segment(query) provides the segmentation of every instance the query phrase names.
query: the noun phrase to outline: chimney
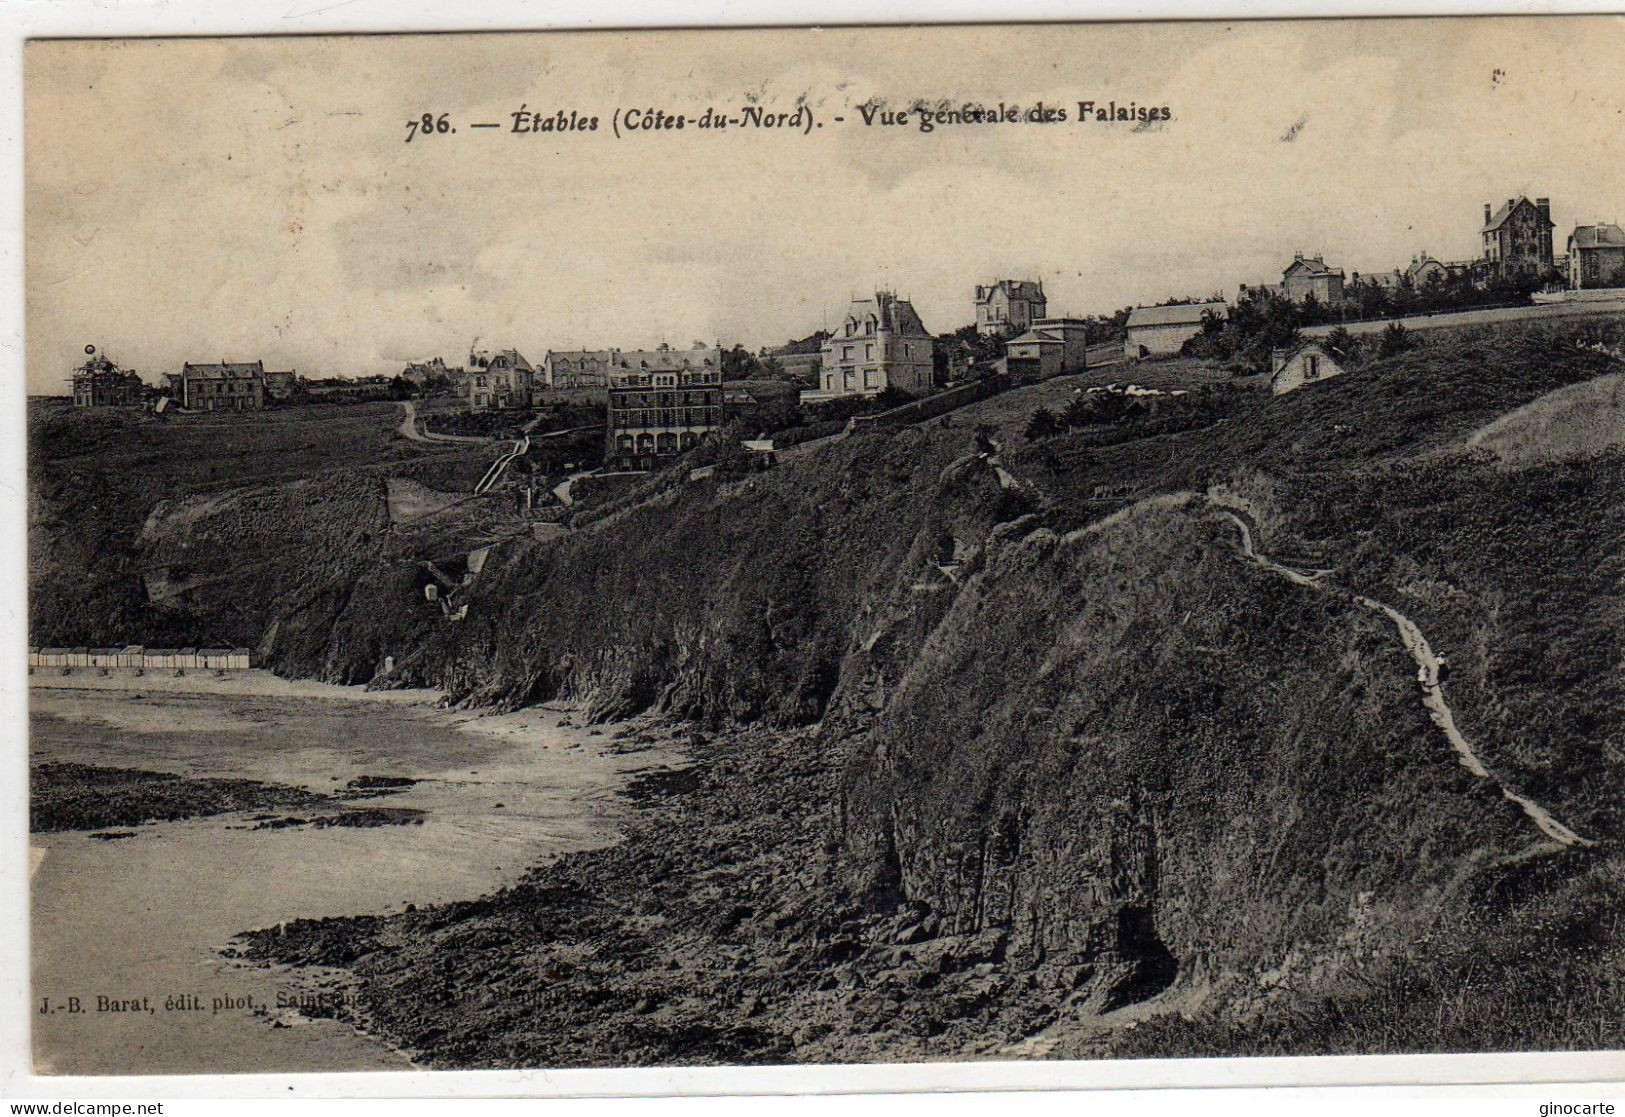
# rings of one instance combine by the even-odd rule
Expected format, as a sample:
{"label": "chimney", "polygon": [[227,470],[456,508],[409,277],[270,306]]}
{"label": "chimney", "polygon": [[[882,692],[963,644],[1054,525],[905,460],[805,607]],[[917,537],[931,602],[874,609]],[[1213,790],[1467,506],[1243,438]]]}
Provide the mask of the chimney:
{"label": "chimney", "polygon": [[1488,226],[1491,220],[1492,214],[1492,206],[1488,203],[1484,203],[1484,225]]}
{"label": "chimney", "polygon": [[1280,371],[1285,364],[1286,352],[1284,348],[1273,348],[1271,354],[1271,369],[1272,373]]}
{"label": "chimney", "polygon": [[1536,199],[1536,205],[1542,216],[1550,220],[1550,199],[1543,197]]}

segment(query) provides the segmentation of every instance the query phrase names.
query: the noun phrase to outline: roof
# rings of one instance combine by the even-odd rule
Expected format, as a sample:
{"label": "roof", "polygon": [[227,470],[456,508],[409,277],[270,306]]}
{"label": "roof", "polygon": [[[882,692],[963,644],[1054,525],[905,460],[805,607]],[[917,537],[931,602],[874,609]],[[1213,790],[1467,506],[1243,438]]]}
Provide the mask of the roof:
{"label": "roof", "polygon": [[1284,297],[1285,290],[1282,284],[1244,284],[1240,284],[1240,290],[1243,294],[1263,292]]}
{"label": "roof", "polygon": [[606,367],[599,371],[616,372],[675,371],[720,368],[721,350],[714,347],[680,349],[665,346],[652,350],[621,350],[617,349],[564,351],[548,351],[547,362],[597,360]]}
{"label": "roof", "polygon": [[1317,350],[1322,354],[1336,360],[1336,353],[1327,346],[1323,338],[1311,338],[1302,340],[1297,344],[1287,349],[1282,357],[1283,361],[1289,361],[1308,350],[1313,349]]}
{"label": "roof", "polygon": [[1294,260],[1283,272],[1283,278],[1296,272],[1300,272],[1312,276],[1341,276],[1345,273],[1341,269],[1333,269],[1328,266],[1322,257],[1313,257],[1297,256]]}
{"label": "roof", "polygon": [[1023,344],[1066,344],[1065,334],[1067,330],[1087,330],[1087,323],[1076,319],[1043,319],[1036,322],[1024,333],[1008,341],[1006,345]]}
{"label": "roof", "polygon": [[482,350],[471,354],[471,364],[480,357],[488,360],[488,367],[497,367],[499,362],[503,362],[505,367],[510,367],[522,372],[535,372],[534,368],[523,355],[515,349],[510,348],[493,351],[486,351]]}
{"label": "roof", "polygon": [[1227,304],[1221,302],[1200,303],[1137,308],[1131,313],[1127,322],[1128,328],[1185,324],[1200,324],[1205,313],[1211,311],[1221,318],[1227,317]]}
{"label": "roof", "polygon": [[1625,247],[1625,230],[1614,224],[1591,225],[1577,226],[1570,238],[1571,249],[1592,249],[1610,247]]}
{"label": "roof", "polygon": [[234,379],[260,377],[264,375],[263,365],[261,361],[252,362],[224,362],[212,364],[183,363],[182,376],[199,379]]}
{"label": "roof", "polygon": [[1047,301],[1039,281],[1001,279],[988,286],[978,286],[978,302],[990,302],[996,291],[1003,290],[1010,299],[1017,299]]}
{"label": "roof", "polygon": [[1447,272],[1449,268],[1442,262],[1430,256],[1422,256],[1413,260],[1406,270],[1406,274],[1414,278],[1423,270],[1431,266]]}
{"label": "roof", "polygon": [[877,319],[877,328],[889,331],[900,336],[931,337],[910,301],[897,298],[892,292],[879,291],[871,298],[853,299],[844,321],[860,323],[872,315]]}
{"label": "roof", "polygon": [[720,367],[721,351],[714,348],[690,349],[684,350],[667,347],[651,350],[620,350],[611,352],[611,364],[614,371],[641,372],[678,371]]}
{"label": "roof", "polygon": [[[1510,199],[1497,210],[1483,228],[1482,232],[1489,232],[1497,230],[1522,205],[1527,204],[1539,211],[1538,206],[1524,195],[1514,199]],[[1549,227],[1554,224],[1548,216],[1542,215]]]}
{"label": "roof", "polygon": [[1312,349],[1334,365],[1341,367],[1340,361],[1344,358],[1326,345],[1324,338],[1312,338],[1304,340],[1287,350],[1281,358],[1282,365],[1272,373],[1270,378],[1272,382],[1284,372],[1288,364],[1298,356]]}

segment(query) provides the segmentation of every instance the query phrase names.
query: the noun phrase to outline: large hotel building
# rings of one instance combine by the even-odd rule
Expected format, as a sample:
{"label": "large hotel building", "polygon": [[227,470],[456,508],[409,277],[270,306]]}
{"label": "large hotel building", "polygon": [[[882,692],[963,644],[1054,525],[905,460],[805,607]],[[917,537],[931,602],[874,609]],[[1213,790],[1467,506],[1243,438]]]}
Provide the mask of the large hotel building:
{"label": "large hotel building", "polygon": [[693,447],[723,424],[723,397],[720,347],[679,350],[664,344],[655,350],[614,350],[607,372],[608,412],[605,464],[618,469],[652,469]]}

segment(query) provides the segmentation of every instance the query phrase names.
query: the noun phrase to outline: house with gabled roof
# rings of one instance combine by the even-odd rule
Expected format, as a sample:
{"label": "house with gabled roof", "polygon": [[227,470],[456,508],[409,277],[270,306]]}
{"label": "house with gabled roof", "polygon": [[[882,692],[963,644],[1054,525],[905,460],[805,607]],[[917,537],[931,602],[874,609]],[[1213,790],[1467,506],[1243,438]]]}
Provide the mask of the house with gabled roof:
{"label": "house with gabled roof", "polygon": [[1319,302],[1326,305],[1339,304],[1343,301],[1345,274],[1342,268],[1331,268],[1321,256],[1305,256],[1300,252],[1295,254],[1293,262],[1282,272],[1281,292],[1295,303],[1303,303],[1312,296]]}
{"label": "house with gabled roof", "polygon": [[1000,279],[988,286],[978,285],[975,290],[975,325],[978,333],[986,335],[1019,333],[1027,328],[1035,321],[1047,316],[1047,301],[1041,281]]}
{"label": "house with gabled roof", "polygon": [[536,371],[527,359],[515,349],[479,350],[471,352],[465,388],[470,409],[476,411],[529,407]]}
{"label": "house with gabled roof", "polygon": [[1570,287],[1577,289],[1625,286],[1625,231],[1618,224],[1578,225],[1568,239],[1568,277]]}
{"label": "house with gabled roof", "polygon": [[1311,339],[1303,341],[1288,349],[1277,349],[1272,352],[1272,371],[1270,383],[1272,393],[1278,395],[1293,391],[1310,384],[1342,375],[1345,371],[1337,354],[1320,341]]}
{"label": "house with gabled roof", "polygon": [[1228,317],[1228,305],[1221,301],[1134,308],[1127,320],[1125,330],[1124,354],[1125,360],[1138,360],[1153,357],[1178,355],[1187,341],[1203,332],[1205,317],[1210,314],[1220,319]]}
{"label": "house with gabled roof", "polygon": [[1550,199],[1542,197],[1531,201],[1526,195],[1509,199],[1493,212],[1490,203],[1484,203],[1484,223],[1481,233],[1484,267],[1489,274],[1501,277],[1548,270],[1553,267],[1553,222],[1550,215]]}
{"label": "house with gabled roof", "polygon": [[180,374],[171,383],[180,390],[178,400],[184,408],[195,411],[242,411],[263,409],[265,401],[265,374],[262,361],[250,362],[222,362],[210,364],[184,364]]}
{"label": "house with gabled roof", "polygon": [[1072,318],[1043,318],[1034,321],[1031,328],[1006,342],[1005,357],[1006,372],[1016,381],[1034,381],[1065,374],[1085,371],[1087,367],[1087,322]]}
{"label": "house with gabled roof", "polygon": [[821,390],[811,394],[815,399],[846,395],[876,395],[892,386],[910,392],[924,392],[934,387],[934,340],[910,302],[887,291],[879,291],[871,298],[859,298],[852,302],[841,325],[822,344]]}

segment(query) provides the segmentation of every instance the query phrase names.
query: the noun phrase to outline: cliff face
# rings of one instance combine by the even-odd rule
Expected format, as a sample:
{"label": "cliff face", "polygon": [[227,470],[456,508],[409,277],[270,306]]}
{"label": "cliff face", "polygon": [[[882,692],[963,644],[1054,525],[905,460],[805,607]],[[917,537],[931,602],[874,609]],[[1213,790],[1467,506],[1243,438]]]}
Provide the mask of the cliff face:
{"label": "cliff face", "polygon": [[1011,961],[1037,967],[1097,967],[1111,987],[1094,992],[1104,1005],[1142,999],[1182,978],[1194,989],[1223,983],[1238,1003],[1336,971],[1373,943],[1431,926],[1453,884],[1476,866],[1540,838],[1495,790],[1463,769],[1421,710],[1410,659],[1381,620],[1356,606],[1302,589],[1240,559],[1233,529],[1194,497],[1148,501],[1103,524],[1063,536],[1025,521],[995,531],[986,558],[910,665],[847,776],[844,839],[855,884],[878,909],[898,902],[926,906],[947,934],[1004,933]]}
{"label": "cliff face", "polygon": [[561,696],[583,702],[593,717],[606,718],[653,708],[696,719],[798,725],[821,718],[857,629],[875,599],[889,599],[899,578],[929,567],[928,557],[951,562],[955,535],[979,537],[999,519],[1021,510],[1019,498],[1002,490],[989,470],[944,482],[940,471],[955,451],[917,431],[858,437],[754,480],[695,484],[554,543],[514,543],[495,551],[480,578],[466,621],[446,626],[424,646],[400,658],[399,681],[440,687],[470,704],[517,705]]}
{"label": "cliff face", "polygon": [[[1104,519],[1044,473],[1042,491],[971,448],[967,433],[912,429],[857,437],[752,481],[687,486],[556,544],[506,546],[482,575],[467,622],[445,627],[405,662],[404,681],[443,686],[464,702],[501,705],[574,697],[600,718],[653,708],[704,720],[796,725],[818,721],[825,749],[849,755],[832,836],[839,851],[832,882],[873,920],[908,922],[911,936],[977,944],[970,953],[1033,975],[1049,999],[1086,1015],[1163,995],[1161,1005],[1205,1003],[1233,1022],[1318,997],[1350,997],[1419,962],[1412,949],[1453,926],[1492,927],[1508,905],[1532,903],[1585,860],[1538,832],[1495,782],[1465,768],[1423,705],[1415,664],[1388,618],[1357,600],[1369,592],[1413,612],[1457,662],[1458,721],[1484,739],[1492,766],[1586,832],[1613,835],[1618,814],[1598,790],[1608,779],[1559,708],[1587,689],[1589,725],[1617,699],[1596,640],[1608,622],[1574,616],[1567,699],[1507,685],[1484,641],[1525,642],[1554,622],[1524,608],[1561,584],[1566,602],[1607,600],[1608,559],[1575,523],[1613,524],[1619,501],[1583,513],[1588,500],[1617,490],[1617,454],[1510,478],[1443,445],[1430,425],[1425,468],[1403,458],[1359,469],[1333,444],[1318,472],[1269,472],[1199,455],[1216,428],[1128,445],[1193,487],[1136,502]],[[1333,592],[1298,584],[1249,560],[1210,492],[1241,508],[1261,546],[1325,558],[1348,584]],[[1330,402],[1249,411],[1249,438],[1309,448]],[[1393,402],[1390,382],[1337,384],[1344,418],[1368,394],[1396,431],[1441,407],[1437,395]],[[1496,570],[1475,557],[1513,521],[1530,547],[1577,560]],[[1477,379],[1461,389],[1462,428],[1504,402]],[[1550,713],[1564,733],[1543,746],[1522,743]],[[1464,633],[1459,618],[1494,612],[1494,633]],[[1491,385],[1511,401],[1531,392],[1508,381]],[[1553,380],[1591,369],[1587,356]]]}

